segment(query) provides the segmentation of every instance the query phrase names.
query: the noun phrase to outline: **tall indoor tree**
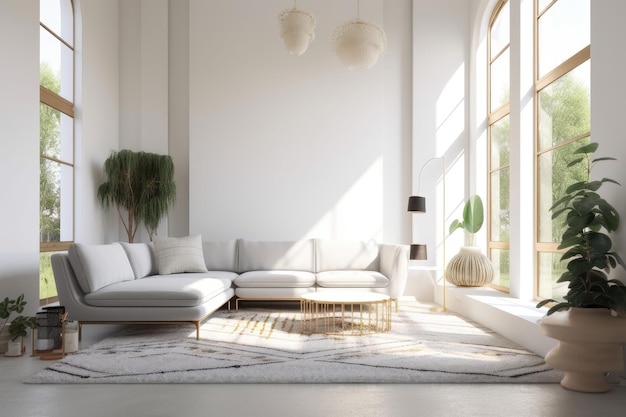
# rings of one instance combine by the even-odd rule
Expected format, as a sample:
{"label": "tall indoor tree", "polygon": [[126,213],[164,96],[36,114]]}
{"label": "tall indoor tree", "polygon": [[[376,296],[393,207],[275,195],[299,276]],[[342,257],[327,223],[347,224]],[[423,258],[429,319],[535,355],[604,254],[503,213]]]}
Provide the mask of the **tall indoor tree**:
{"label": "tall indoor tree", "polygon": [[144,152],[136,152],[124,149],[113,153],[105,161],[104,168],[106,181],[99,186],[97,194],[100,202],[105,208],[112,205],[116,206],[120,218],[127,233],[128,241],[132,243],[139,225],[143,221],[151,240],[161,220],[175,200],[176,196],[176,188],[174,180],[174,165],[171,156]]}

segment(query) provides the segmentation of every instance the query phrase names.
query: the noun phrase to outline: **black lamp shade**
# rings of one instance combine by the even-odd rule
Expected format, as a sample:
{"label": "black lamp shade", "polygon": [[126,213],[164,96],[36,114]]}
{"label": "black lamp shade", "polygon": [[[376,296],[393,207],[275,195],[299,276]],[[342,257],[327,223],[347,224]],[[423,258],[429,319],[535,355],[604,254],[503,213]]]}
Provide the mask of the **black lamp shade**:
{"label": "black lamp shade", "polygon": [[425,197],[419,196],[410,196],[408,202],[408,211],[411,212],[425,213],[426,211],[426,204]]}
{"label": "black lamp shade", "polygon": [[427,260],[427,245],[423,244],[411,244],[410,249],[410,259],[413,260]]}

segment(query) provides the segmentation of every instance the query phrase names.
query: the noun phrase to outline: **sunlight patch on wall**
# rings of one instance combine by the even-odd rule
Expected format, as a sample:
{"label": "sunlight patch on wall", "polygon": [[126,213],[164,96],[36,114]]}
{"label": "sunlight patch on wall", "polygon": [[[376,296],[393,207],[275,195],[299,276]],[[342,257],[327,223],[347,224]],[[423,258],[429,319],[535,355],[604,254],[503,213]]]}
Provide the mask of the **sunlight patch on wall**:
{"label": "sunlight patch on wall", "polygon": [[366,240],[371,239],[382,240],[383,203],[383,161],[382,156],[372,163],[369,167],[337,201],[311,228],[303,237],[324,237],[333,239],[354,240]]}
{"label": "sunlight patch on wall", "polygon": [[463,62],[452,76],[442,91],[436,103],[436,126],[437,132],[436,136],[437,150],[437,155],[441,155],[451,148],[453,144],[463,133],[465,129],[465,65]]}

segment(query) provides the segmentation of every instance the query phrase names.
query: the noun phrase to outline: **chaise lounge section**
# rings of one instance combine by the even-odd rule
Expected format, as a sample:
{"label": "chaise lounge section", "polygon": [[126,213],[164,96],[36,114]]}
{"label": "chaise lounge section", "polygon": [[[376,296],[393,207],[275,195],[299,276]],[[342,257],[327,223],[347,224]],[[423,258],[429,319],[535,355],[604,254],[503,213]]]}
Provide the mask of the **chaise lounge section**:
{"label": "chaise lounge section", "polygon": [[343,241],[319,239],[307,239],[296,241],[255,241],[240,239],[225,241],[202,241],[200,235],[181,238],[155,237],[154,243],[132,243],[118,242],[104,245],[72,244],[68,252],[53,254],[52,265],[60,302],[68,313],[68,319],[78,321],[79,325],[101,323],[194,323],[198,338],[201,323],[216,310],[235,299],[237,308],[242,300],[299,300],[303,293],[318,291],[372,291],[382,293],[397,301],[405,289],[408,266],[408,246],[378,243],[374,241]]}

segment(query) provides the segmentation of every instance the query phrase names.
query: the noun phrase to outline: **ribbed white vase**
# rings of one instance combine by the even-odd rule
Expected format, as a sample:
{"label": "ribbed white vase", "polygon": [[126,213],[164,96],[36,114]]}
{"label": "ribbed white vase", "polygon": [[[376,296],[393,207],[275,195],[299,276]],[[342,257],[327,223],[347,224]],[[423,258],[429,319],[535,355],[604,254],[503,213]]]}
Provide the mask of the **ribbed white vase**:
{"label": "ribbed white vase", "polygon": [[459,253],[452,257],[449,262],[446,269],[446,277],[447,281],[458,286],[474,287],[478,287],[486,285],[492,282],[494,273],[493,265],[489,259],[481,253],[480,248],[469,246],[464,246],[460,248]]}

